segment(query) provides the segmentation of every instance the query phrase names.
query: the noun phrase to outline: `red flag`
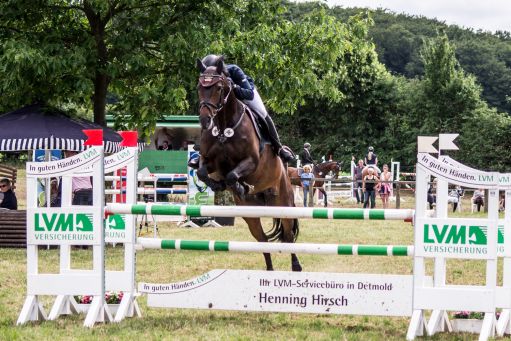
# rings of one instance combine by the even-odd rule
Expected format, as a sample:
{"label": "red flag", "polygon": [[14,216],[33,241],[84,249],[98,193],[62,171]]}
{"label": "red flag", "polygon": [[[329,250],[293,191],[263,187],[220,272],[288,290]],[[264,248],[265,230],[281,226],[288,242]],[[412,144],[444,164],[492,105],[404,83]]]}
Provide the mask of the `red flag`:
{"label": "red flag", "polygon": [[120,146],[125,147],[135,147],[137,146],[138,136],[138,132],[136,131],[119,131],[119,136],[120,134],[123,139],[123,140],[120,145]]}
{"label": "red flag", "polygon": [[88,130],[83,130],[84,133],[88,138],[83,145],[87,146],[102,146],[103,144],[103,130],[101,129],[92,129]]}

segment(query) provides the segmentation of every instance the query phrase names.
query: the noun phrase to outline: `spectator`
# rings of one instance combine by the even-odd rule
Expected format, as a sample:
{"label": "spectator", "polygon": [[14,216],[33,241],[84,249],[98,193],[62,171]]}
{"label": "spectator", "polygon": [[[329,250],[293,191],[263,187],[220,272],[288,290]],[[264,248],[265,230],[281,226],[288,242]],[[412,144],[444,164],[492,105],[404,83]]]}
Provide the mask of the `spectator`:
{"label": "spectator", "polygon": [[[354,180],[356,181],[354,184],[354,189],[357,202],[357,204],[363,203],[364,200],[362,190],[363,168],[364,170],[364,161],[360,159],[359,161],[358,159],[358,163],[354,168]],[[355,160],[354,155],[352,158],[353,162]]]}
{"label": "spectator", "polygon": [[476,205],[477,207],[477,212],[481,212],[480,211],[481,206],[484,206],[484,190],[482,189],[478,189],[474,191],[472,199],[472,203]]}
{"label": "spectator", "polygon": [[461,188],[460,186],[456,186],[455,189],[451,190],[448,195],[448,203],[452,203],[453,205],[453,212],[455,212],[459,204],[464,192]]}
{"label": "spectator", "polygon": [[433,192],[434,188],[435,190],[434,184],[436,183],[436,179],[434,179],[433,184],[430,184],[428,188],[427,195],[427,201],[429,204],[429,209],[432,210],[434,205],[436,205],[436,196]]}
{"label": "spectator", "polygon": [[375,174],[375,170],[371,166],[368,170],[368,174],[363,179],[363,184],[362,186],[364,194],[364,208],[368,208],[370,200],[370,207],[371,209],[375,207],[375,191],[379,189],[379,179]]}
{"label": "spectator", "polygon": [[505,210],[505,192],[501,194],[500,193],[499,206],[499,211],[501,211],[501,212]]}
{"label": "spectator", "polygon": [[304,144],[304,148],[301,154],[300,153],[300,158],[301,166],[304,167],[306,166],[304,165],[312,165],[315,163],[314,162],[310,153],[311,144],[307,142]]}
{"label": "spectator", "polygon": [[157,149],[160,150],[170,150],[168,141],[163,141],[163,144]]}
{"label": "spectator", "polygon": [[379,192],[382,200],[382,205],[384,209],[388,208],[389,201],[389,197],[392,191],[392,183],[388,181],[392,181],[392,173],[388,171],[388,166],[389,165],[385,164],[383,166],[383,170],[380,176],[381,183]]}
{"label": "spectator", "polygon": [[311,180],[314,176],[309,165],[306,165],[303,167],[304,171],[300,177],[303,189],[303,193],[304,207],[307,207],[307,201],[309,193],[310,188],[312,184],[311,185]]}
{"label": "spectator", "polygon": [[51,178],[50,187],[50,207],[60,207],[61,205],[61,184],[59,178]]}
{"label": "spectator", "polygon": [[[93,195],[91,177],[72,177],[72,205],[80,205],[93,206]],[[66,151],[66,157],[70,157],[75,155],[78,153],[74,151]]]}
{"label": "spectator", "polygon": [[0,204],[0,208],[2,208],[12,210],[17,210],[17,200],[16,196],[12,190],[10,180],[6,178],[3,178],[0,182],[0,189],[3,194],[3,199]]}

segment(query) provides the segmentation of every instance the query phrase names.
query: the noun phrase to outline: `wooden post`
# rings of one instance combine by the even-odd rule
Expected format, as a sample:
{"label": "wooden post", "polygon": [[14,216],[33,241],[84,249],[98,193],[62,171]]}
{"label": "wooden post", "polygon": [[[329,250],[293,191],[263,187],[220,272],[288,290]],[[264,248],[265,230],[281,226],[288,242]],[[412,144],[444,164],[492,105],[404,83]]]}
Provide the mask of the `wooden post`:
{"label": "wooden post", "polygon": [[399,209],[400,207],[400,189],[401,185],[400,182],[397,182],[396,189],[396,209]]}
{"label": "wooden post", "polygon": [[313,181],[309,181],[309,190],[308,197],[309,195],[308,202],[308,207],[313,207],[314,205],[314,195],[313,188],[314,190]]}

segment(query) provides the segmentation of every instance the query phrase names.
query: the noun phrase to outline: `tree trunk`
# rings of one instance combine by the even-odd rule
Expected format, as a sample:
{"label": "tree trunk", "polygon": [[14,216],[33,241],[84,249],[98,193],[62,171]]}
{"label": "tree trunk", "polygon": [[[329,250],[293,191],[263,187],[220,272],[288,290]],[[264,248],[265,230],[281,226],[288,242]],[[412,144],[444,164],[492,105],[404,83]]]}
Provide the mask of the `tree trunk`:
{"label": "tree trunk", "polygon": [[98,71],[95,78],[94,83],[93,107],[94,117],[94,123],[98,124],[102,126],[106,127],[106,116],[105,118],[106,110],[106,99],[109,80],[108,81],[108,76]]}
{"label": "tree trunk", "polygon": [[[84,10],[89,22],[91,29],[91,33],[94,37],[96,43],[97,55],[97,62],[96,71],[94,79],[93,111],[94,113],[94,122],[102,126],[106,127],[106,99],[110,78],[104,71],[108,62],[108,50],[105,41],[105,30],[106,24],[111,17],[110,15],[103,21],[99,12],[95,12],[94,9],[88,1],[84,1]],[[113,13],[113,9],[111,9],[111,13]]]}

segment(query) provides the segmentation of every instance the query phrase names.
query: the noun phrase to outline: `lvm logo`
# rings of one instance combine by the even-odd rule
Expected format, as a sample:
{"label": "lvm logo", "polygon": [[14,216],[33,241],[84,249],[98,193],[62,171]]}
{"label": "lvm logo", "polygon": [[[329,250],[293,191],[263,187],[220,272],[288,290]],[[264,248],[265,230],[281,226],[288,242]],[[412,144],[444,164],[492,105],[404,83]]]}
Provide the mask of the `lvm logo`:
{"label": "lvm logo", "polygon": [[35,232],[86,232],[90,233],[93,232],[92,214],[88,213],[35,213],[34,220],[34,228]]}
{"label": "lvm logo", "polygon": [[424,224],[424,233],[423,240],[425,244],[439,244],[462,245],[487,245],[487,226],[480,226],[448,224],[439,225],[435,224]]}
{"label": "lvm logo", "polygon": [[106,224],[107,229],[118,230],[125,230],[125,219],[124,215],[114,214],[107,217]]}

